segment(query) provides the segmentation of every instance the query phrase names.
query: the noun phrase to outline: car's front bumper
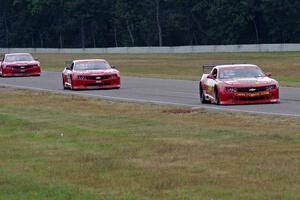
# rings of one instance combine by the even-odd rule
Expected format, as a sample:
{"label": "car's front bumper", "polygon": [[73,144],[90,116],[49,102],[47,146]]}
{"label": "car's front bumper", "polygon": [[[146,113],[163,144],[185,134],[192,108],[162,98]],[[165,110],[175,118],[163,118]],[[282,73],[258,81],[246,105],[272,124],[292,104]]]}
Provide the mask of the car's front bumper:
{"label": "car's front bumper", "polygon": [[276,90],[268,91],[257,93],[232,93],[230,94],[226,93],[221,95],[220,98],[220,104],[225,105],[231,105],[250,104],[254,104],[273,103],[278,103],[280,102],[279,91],[277,88]]}
{"label": "car's front bumper", "polygon": [[73,83],[72,88],[75,89],[79,89],[77,90],[84,89],[109,89],[120,88],[121,86],[120,76],[115,78],[108,79],[102,80],[77,80],[79,79],[73,80]]}
{"label": "car's front bumper", "polygon": [[38,67],[31,67],[33,68],[21,69],[7,68],[3,69],[2,74],[3,77],[13,77],[30,76],[40,76],[41,73],[41,69]]}

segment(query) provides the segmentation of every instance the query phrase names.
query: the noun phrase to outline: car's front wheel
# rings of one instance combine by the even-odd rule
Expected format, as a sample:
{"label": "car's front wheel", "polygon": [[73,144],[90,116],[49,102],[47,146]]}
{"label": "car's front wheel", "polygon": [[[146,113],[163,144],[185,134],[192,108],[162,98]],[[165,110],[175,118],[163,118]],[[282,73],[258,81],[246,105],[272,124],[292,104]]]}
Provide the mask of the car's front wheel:
{"label": "car's front wheel", "polygon": [[208,103],[208,102],[205,97],[204,90],[203,92],[202,86],[203,85],[199,84],[199,92],[200,102],[203,104]]}
{"label": "car's front wheel", "polygon": [[219,93],[217,88],[215,88],[214,94],[215,102],[218,106],[220,104]]}

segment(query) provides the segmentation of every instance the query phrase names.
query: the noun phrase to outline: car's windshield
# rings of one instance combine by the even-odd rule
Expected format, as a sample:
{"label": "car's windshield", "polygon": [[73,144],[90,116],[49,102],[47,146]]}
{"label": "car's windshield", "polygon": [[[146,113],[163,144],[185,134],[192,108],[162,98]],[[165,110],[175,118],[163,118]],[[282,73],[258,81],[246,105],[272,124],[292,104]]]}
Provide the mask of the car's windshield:
{"label": "car's windshield", "polygon": [[91,70],[106,69],[110,68],[110,66],[107,62],[103,61],[85,61],[83,62],[79,62],[74,65],[74,69],[77,70]]}
{"label": "car's windshield", "polygon": [[25,61],[32,61],[34,60],[32,56],[28,54],[23,54],[21,55],[8,55],[6,56],[4,61],[7,62],[15,62],[22,61],[20,62]]}
{"label": "car's windshield", "polygon": [[229,68],[225,69],[220,69],[219,76],[220,79],[240,78],[260,77],[264,77],[265,76],[263,72],[258,68]]}

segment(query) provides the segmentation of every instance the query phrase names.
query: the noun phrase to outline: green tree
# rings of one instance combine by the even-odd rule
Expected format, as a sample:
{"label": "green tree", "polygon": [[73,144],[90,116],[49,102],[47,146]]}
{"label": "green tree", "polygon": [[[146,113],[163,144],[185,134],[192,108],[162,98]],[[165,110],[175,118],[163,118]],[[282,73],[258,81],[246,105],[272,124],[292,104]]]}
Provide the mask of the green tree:
{"label": "green tree", "polygon": [[128,0],[0,0],[0,47],[48,47],[73,48],[127,46],[161,46],[166,45],[170,46],[185,45],[216,44],[265,43],[295,43],[300,42],[300,1],[296,0],[186,0],[146,0],[142,1]]}

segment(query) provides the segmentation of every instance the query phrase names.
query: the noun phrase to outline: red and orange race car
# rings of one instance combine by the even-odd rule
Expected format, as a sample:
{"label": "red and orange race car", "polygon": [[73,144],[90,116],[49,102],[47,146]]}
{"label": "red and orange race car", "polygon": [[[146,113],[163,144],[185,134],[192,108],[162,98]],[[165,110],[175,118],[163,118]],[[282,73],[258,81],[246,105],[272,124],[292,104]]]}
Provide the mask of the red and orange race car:
{"label": "red and orange race car", "polygon": [[120,72],[110,65],[106,60],[102,59],[87,59],[83,60],[74,60],[66,67],[62,73],[63,88],[66,89],[68,88],[72,90],[81,89],[119,89],[121,85],[120,76]]}
{"label": "red and orange race car", "polygon": [[251,64],[227,64],[225,65],[203,65],[203,72],[206,69],[211,69],[210,74],[203,74],[199,84],[199,88],[200,100],[203,103],[207,103],[209,102],[219,104],[245,104],[268,103],[280,103],[279,92],[279,85],[277,81],[271,78],[271,73],[264,73],[258,66]]}
{"label": "red and orange race car", "polygon": [[41,72],[40,62],[32,57],[32,55],[28,53],[13,53],[11,54],[5,54],[1,56],[0,61],[0,74],[2,77],[19,76],[40,76]]}

